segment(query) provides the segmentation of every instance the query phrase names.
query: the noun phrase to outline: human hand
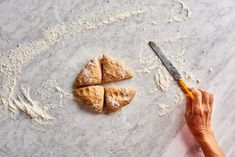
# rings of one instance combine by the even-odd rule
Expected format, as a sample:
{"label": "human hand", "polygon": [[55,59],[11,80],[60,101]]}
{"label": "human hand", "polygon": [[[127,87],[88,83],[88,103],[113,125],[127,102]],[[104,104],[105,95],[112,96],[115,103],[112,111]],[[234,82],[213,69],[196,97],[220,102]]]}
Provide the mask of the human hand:
{"label": "human hand", "polygon": [[187,124],[190,130],[196,139],[207,135],[212,133],[211,128],[211,116],[213,105],[213,94],[205,90],[198,89],[192,88],[191,90],[194,96],[194,99],[191,99],[187,94],[186,96],[187,104],[186,102],[186,107],[185,116]]}
{"label": "human hand", "polygon": [[185,116],[188,127],[194,136],[197,141],[200,145],[205,156],[206,157],[224,157],[224,154],[222,150],[219,146],[216,141],[216,139],[211,129],[211,116],[213,105],[213,95],[209,92],[205,90],[198,89],[192,88],[191,90],[195,98],[191,99],[187,94],[186,97],[187,99]]}

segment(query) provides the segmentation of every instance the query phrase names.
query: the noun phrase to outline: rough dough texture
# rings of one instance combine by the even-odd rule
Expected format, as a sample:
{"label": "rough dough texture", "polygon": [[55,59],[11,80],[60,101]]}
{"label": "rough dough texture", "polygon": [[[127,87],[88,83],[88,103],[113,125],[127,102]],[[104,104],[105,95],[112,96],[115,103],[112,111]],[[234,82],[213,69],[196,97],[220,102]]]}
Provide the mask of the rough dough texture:
{"label": "rough dough texture", "polygon": [[133,77],[133,75],[131,71],[122,63],[106,55],[103,55],[103,57],[101,61],[103,74],[102,83],[114,82],[126,79]]}
{"label": "rough dough texture", "polygon": [[115,88],[109,87],[111,88],[105,88],[105,106],[107,110],[107,113],[115,112],[122,108],[124,106],[130,103],[131,101],[134,97],[136,93],[136,90],[133,88]]}
{"label": "rough dough texture", "polygon": [[80,72],[77,76],[75,80],[75,86],[77,87],[88,86],[92,85],[101,84],[102,76],[102,70],[100,62],[98,58],[93,58],[95,59],[90,60]]}
{"label": "rough dough texture", "polygon": [[108,113],[117,111],[126,105],[130,103],[130,102],[134,97],[137,91],[133,88],[105,88],[99,84],[118,81],[131,78],[133,75],[131,71],[122,63],[104,54],[101,59],[97,58],[90,60],[77,76],[74,83],[77,88],[74,92],[75,97],[79,98],[83,103],[94,110],[98,112],[103,112],[103,108],[106,107]]}
{"label": "rough dough texture", "polygon": [[74,95],[77,97],[85,104],[89,107],[95,110],[96,111],[101,113],[103,111],[104,101],[104,87],[102,86],[89,86],[87,87],[83,87],[76,90],[75,89]]}

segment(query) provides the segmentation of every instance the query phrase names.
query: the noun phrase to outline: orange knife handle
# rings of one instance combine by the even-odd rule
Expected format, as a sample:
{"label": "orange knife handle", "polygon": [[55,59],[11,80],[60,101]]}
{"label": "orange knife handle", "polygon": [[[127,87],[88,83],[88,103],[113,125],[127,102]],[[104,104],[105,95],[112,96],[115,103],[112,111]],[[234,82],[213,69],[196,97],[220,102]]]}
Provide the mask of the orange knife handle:
{"label": "orange knife handle", "polygon": [[193,94],[189,89],[188,87],[183,80],[179,79],[181,80],[178,80],[178,84],[181,89],[185,94],[190,95],[188,96],[192,99],[194,99],[194,95]]}

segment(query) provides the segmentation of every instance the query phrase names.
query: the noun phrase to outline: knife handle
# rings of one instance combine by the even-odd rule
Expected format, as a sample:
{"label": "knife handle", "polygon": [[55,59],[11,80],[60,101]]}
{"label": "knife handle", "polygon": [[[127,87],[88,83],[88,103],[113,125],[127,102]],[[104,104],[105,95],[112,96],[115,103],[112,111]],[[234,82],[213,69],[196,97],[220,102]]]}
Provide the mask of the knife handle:
{"label": "knife handle", "polygon": [[194,100],[194,95],[193,94],[189,89],[188,87],[183,80],[179,79],[181,80],[178,80],[178,84],[182,91],[186,94],[188,94],[192,101],[193,98]]}

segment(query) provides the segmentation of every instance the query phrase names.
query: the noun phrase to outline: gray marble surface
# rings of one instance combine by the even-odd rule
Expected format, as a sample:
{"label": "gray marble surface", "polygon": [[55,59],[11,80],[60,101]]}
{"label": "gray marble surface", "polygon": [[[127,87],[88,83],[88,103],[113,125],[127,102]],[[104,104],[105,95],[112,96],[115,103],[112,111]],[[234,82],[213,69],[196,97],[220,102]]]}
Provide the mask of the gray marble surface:
{"label": "gray marble surface", "polygon": [[[182,71],[190,71],[202,82],[198,83],[187,81],[189,85],[212,90],[215,96],[215,100],[212,124],[219,143],[227,156],[233,156],[235,152],[235,124],[235,108],[234,104],[235,98],[235,43],[235,0],[183,1],[191,11],[191,17],[179,22],[169,22],[169,17],[175,13],[180,14],[181,7],[178,2],[169,0],[148,0],[144,1],[138,0],[126,0],[122,1],[108,0],[97,1],[93,0],[88,1],[82,0],[58,0],[44,1],[22,0],[15,1],[11,0],[0,0],[0,53],[1,57],[6,55],[19,44],[25,44],[36,40],[42,36],[42,30],[54,25],[79,19],[81,16],[91,13],[95,10],[101,10],[105,8],[115,8],[119,10],[131,10],[133,5],[139,5],[148,10],[146,13],[106,26],[89,31],[83,32],[65,39],[50,47],[23,67],[20,77],[15,85],[26,84],[31,86],[32,99],[37,100],[37,90],[44,80],[56,80],[61,88],[68,92],[72,92],[72,83],[77,73],[89,59],[106,53],[125,62],[136,74],[133,79],[108,85],[112,86],[133,86],[137,88],[138,93],[132,103],[119,112],[111,115],[93,114],[83,108],[73,100],[63,99],[55,95],[51,96],[51,100],[55,105],[62,102],[62,106],[49,111],[56,119],[49,124],[44,126],[33,124],[29,118],[22,113],[13,119],[5,114],[0,116],[0,157],[35,157],[39,156],[74,157],[144,157],[149,156],[162,157],[189,157],[200,156],[200,150],[185,125],[184,114],[184,105],[178,107],[175,103],[175,94],[180,92],[177,86],[173,83],[171,90],[167,92],[158,91],[152,94],[147,92],[154,89],[153,77],[156,68],[145,75],[140,75],[136,73],[147,66],[138,64],[138,57],[142,56],[149,59],[155,57],[146,43],[150,40],[156,41],[168,55],[176,55],[184,50],[185,65],[182,67]],[[158,104],[168,104],[171,112],[160,118]],[[209,68],[213,68],[213,72],[207,73]],[[0,73],[0,82],[4,76]]]}

